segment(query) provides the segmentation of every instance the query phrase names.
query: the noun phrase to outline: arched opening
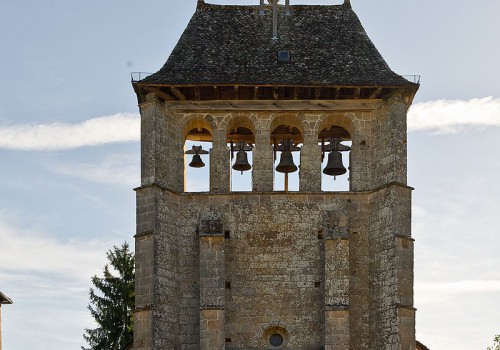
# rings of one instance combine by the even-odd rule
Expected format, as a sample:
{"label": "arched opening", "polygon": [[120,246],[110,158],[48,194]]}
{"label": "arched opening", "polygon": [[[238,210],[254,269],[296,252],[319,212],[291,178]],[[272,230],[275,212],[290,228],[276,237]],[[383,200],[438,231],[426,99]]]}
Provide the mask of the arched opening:
{"label": "arched opening", "polygon": [[253,151],[255,143],[255,127],[251,120],[247,117],[238,116],[232,118],[226,127],[227,133],[227,143],[230,154],[230,161],[231,165],[230,174],[230,190],[235,192],[242,191],[252,191],[253,173]]}
{"label": "arched opening", "polygon": [[335,125],[331,125],[319,131],[318,142],[321,146],[322,166],[322,170],[321,187],[322,191],[349,191],[350,187],[349,183],[350,167],[350,152],[352,144],[352,139],[350,134],[346,129],[341,126]]}
{"label": "arched opening", "polygon": [[208,192],[210,189],[210,156],[209,152],[212,147],[212,129],[209,123],[203,119],[195,119],[188,122],[184,129],[184,151],[185,155],[184,160],[184,192]]}
{"label": "arched opening", "polygon": [[300,150],[303,143],[303,137],[300,125],[297,120],[287,118],[274,120],[271,130],[271,142],[273,146],[274,158],[274,191],[299,191],[300,154]]}
{"label": "arched opening", "polygon": [[230,187],[231,191],[252,191],[252,178],[253,150],[255,142],[255,135],[251,130],[245,127],[236,127],[228,134],[228,145],[231,155]]}

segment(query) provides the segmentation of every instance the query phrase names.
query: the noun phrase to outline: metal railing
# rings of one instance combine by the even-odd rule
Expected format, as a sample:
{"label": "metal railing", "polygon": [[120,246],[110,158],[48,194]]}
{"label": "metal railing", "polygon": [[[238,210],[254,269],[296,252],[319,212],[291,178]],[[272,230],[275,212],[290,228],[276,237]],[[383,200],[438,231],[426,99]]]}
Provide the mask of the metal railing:
{"label": "metal railing", "polygon": [[404,78],[407,80],[416,84],[420,84],[421,75],[403,75],[403,79]]}
{"label": "metal railing", "polygon": [[154,73],[142,72],[132,72],[131,75],[131,82],[137,82],[153,74]]}

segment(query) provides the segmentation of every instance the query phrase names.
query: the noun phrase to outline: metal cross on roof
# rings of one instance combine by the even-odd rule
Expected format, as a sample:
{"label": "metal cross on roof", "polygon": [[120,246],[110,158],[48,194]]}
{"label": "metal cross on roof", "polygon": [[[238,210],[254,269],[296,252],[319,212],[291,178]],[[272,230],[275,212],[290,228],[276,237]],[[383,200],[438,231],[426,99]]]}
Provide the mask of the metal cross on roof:
{"label": "metal cross on roof", "polygon": [[[280,0],[267,0],[268,3],[272,5],[273,17],[273,33],[272,40],[278,40],[278,15],[277,17],[278,9],[278,4],[282,1]],[[285,14],[289,14],[290,13],[289,8],[290,4],[290,0],[285,0]],[[260,0],[260,14],[263,15],[264,13],[264,0]]]}

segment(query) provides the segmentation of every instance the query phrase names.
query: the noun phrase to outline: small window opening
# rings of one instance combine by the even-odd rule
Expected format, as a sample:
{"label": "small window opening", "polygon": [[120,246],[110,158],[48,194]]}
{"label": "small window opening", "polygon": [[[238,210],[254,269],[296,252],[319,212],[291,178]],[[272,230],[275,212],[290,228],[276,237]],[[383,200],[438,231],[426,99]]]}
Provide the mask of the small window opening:
{"label": "small window opening", "polygon": [[283,336],[280,334],[276,333],[272,335],[271,335],[269,339],[269,341],[270,345],[274,347],[278,347],[282,345],[284,340]]}
{"label": "small window opening", "polygon": [[321,283],[322,282],[319,281],[315,282],[314,287],[316,288],[320,288],[321,287]]}
{"label": "small window opening", "polygon": [[290,51],[278,51],[277,54],[277,59],[278,63],[290,63],[291,61],[291,56]]}
{"label": "small window opening", "polygon": [[321,230],[319,231],[318,232],[318,238],[319,240],[323,239],[323,231]]}
{"label": "small window opening", "polygon": [[225,289],[231,289],[231,282],[225,282]]}

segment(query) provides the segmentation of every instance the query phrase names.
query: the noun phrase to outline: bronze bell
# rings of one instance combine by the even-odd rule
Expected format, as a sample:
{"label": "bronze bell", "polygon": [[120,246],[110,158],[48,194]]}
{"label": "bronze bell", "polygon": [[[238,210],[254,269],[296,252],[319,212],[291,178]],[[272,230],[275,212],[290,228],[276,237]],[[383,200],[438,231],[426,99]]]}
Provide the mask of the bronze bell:
{"label": "bronze bell", "polygon": [[326,166],[323,171],[324,174],[331,176],[337,176],[345,174],[348,170],[343,166],[342,159],[342,154],[338,151],[332,151],[328,156],[328,161]]}
{"label": "bronze bell", "polygon": [[280,158],[280,161],[277,167],[276,166],[276,171],[282,173],[292,173],[298,170],[297,166],[294,163],[292,153],[291,151],[282,151]]}
{"label": "bronze bell", "polygon": [[198,154],[194,154],[192,160],[189,164],[190,167],[196,168],[200,168],[205,166],[205,164],[202,160],[200,155]]}
{"label": "bronze bell", "polygon": [[243,150],[239,150],[236,156],[236,160],[233,166],[232,167],[234,170],[244,172],[242,171],[247,171],[251,169],[251,166],[248,161],[247,153]]}

